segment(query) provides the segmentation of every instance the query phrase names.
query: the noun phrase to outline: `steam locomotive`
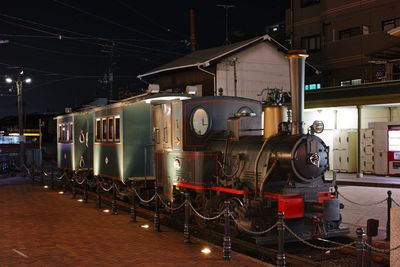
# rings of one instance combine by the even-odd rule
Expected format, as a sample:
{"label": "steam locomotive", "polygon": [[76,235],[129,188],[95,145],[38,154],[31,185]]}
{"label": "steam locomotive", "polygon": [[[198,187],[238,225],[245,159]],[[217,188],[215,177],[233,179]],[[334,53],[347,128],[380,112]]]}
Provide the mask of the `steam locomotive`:
{"label": "steam locomotive", "polygon": [[[296,234],[305,239],[336,236],[347,234],[349,229],[341,227],[340,201],[330,192],[335,183],[324,176],[329,167],[329,147],[315,134],[323,131],[323,123],[316,121],[305,133],[303,129],[304,89],[304,64],[306,56],[303,51],[291,51],[288,55],[290,69],[291,93],[291,113],[282,106],[282,94],[277,91],[270,92],[268,103],[264,107],[258,101],[237,97],[219,96],[201,97],[179,94],[142,95],[109,105],[96,107],[57,117],[59,127],[58,164],[60,168],[76,171],[84,169],[92,171],[94,175],[119,181],[123,184],[133,181],[153,181],[161,191],[163,198],[173,204],[181,202],[183,191],[189,191],[195,208],[205,215],[217,214],[222,210],[224,201],[229,199],[233,206],[232,210],[237,222],[247,229],[260,232],[274,225],[279,210],[284,213],[285,222]],[[255,239],[259,243],[268,243],[276,239],[273,232]],[[205,220],[197,219],[199,225],[206,226]],[[294,238],[290,235],[286,235],[287,241]]]}

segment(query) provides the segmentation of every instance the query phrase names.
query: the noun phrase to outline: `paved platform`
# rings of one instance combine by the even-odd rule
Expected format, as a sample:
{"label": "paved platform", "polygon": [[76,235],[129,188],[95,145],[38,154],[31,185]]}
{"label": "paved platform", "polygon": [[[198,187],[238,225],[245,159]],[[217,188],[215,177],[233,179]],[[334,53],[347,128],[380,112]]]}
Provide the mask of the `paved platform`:
{"label": "paved platform", "polygon": [[340,185],[349,185],[360,186],[375,187],[396,188],[400,188],[400,177],[388,176],[384,176],[370,175],[364,174],[363,177],[359,178],[358,179],[357,174],[353,173],[337,173],[337,184]]}
{"label": "paved platform", "polygon": [[[130,223],[128,214],[111,215],[95,208],[93,202],[85,204],[72,199],[70,194],[62,195],[39,186],[32,186],[27,178],[0,179],[0,266],[186,266],[272,266],[234,251],[232,261],[228,262],[222,259],[222,248],[193,238],[194,244],[188,245],[183,243],[183,234],[162,226],[162,232],[158,233],[153,230],[151,222],[144,219],[138,218],[139,222],[135,224]],[[203,247],[211,248],[211,253],[207,255],[200,253]],[[150,229],[141,228],[142,224],[150,224]]]}

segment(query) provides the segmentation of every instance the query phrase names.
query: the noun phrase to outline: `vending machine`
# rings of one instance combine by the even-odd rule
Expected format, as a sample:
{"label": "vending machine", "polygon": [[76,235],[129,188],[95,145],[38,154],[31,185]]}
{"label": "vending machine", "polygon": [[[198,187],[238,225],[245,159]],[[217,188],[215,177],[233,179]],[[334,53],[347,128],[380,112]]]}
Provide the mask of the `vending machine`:
{"label": "vending machine", "polygon": [[387,156],[388,162],[388,174],[391,175],[396,176],[400,176],[400,128],[399,126],[395,126],[393,127],[389,126],[388,129],[388,152]]}

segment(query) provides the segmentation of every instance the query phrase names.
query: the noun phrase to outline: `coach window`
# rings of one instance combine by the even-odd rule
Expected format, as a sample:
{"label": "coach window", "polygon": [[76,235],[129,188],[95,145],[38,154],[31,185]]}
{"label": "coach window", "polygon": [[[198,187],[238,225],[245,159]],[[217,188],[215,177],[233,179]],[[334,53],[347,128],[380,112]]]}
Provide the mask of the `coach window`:
{"label": "coach window", "polygon": [[60,123],[59,125],[58,136],[59,134],[58,139],[59,143],[62,142],[62,126]]}
{"label": "coach window", "polygon": [[73,142],[73,123],[70,123],[69,128],[70,126],[69,135],[69,142]]}
{"label": "coach window", "polygon": [[109,117],[108,120],[108,138],[107,140],[111,142],[113,141],[113,133],[114,129],[113,128],[114,126],[113,117]]}
{"label": "coach window", "polygon": [[98,142],[101,141],[101,119],[99,118],[100,119],[96,119],[96,139],[94,139]]}
{"label": "coach window", "polygon": [[107,120],[108,119],[104,118],[102,120],[102,141],[107,141]]}
{"label": "coach window", "polygon": [[65,126],[66,132],[64,141],[67,142],[71,141],[69,140],[70,134],[70,129],[69,124],[65,124]]}
{"label": "coach window", "polygon": [[115,122],[115,128],[114,126],[115,133],[114,137],[116,142],[119,142],[120,140],[120,117],[115,117],[114,124]]}

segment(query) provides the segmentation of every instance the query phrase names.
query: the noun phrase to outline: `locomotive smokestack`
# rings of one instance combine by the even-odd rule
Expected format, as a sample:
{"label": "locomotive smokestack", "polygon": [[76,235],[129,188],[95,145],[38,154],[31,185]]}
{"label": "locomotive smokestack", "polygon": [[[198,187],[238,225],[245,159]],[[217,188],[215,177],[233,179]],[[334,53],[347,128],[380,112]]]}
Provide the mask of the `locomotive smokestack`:
{"label": "locomotive smokestack", "polygon": [[292,122],[292,129],[291,133],[292,135],[304,133],[303,125],[304,103],[304,93],[305,71],[305,60],[308,56],[305,50],[290,50],[288,53],[289,65],[291,94]]}

